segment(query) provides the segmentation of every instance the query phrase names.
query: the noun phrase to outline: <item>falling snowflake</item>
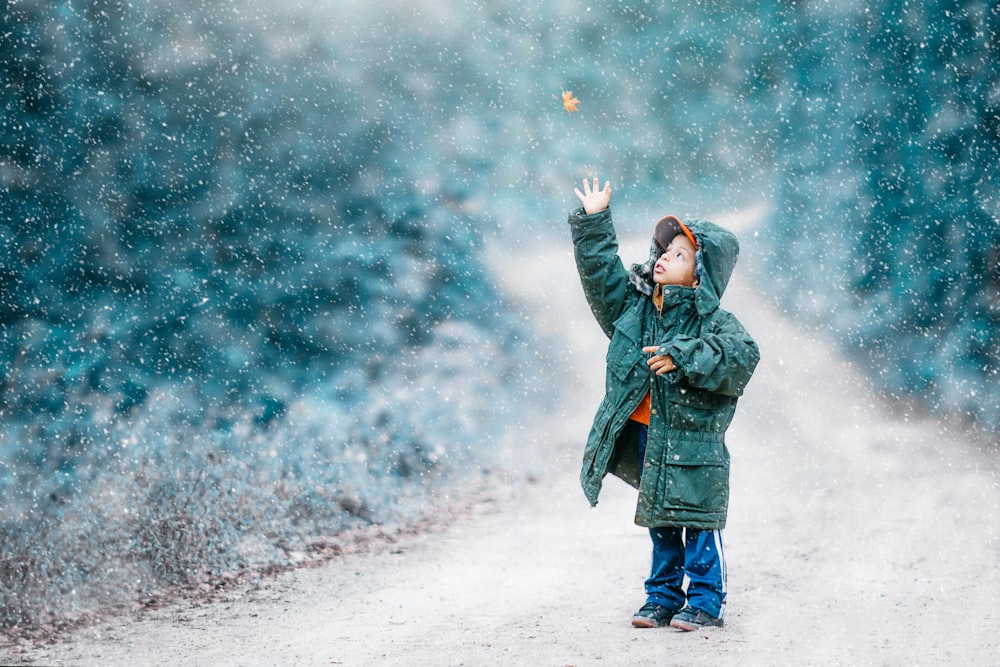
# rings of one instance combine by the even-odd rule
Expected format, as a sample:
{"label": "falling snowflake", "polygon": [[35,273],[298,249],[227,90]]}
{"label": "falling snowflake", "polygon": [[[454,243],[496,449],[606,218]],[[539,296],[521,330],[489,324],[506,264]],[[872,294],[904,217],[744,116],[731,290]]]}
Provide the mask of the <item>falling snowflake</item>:
{"label": "falling snowflake", "polygon": [[574,97],[572,91],[562,91],[562,102],[564,107],[568,113],[572,113],[576,111],[579,104],[580,100]]}

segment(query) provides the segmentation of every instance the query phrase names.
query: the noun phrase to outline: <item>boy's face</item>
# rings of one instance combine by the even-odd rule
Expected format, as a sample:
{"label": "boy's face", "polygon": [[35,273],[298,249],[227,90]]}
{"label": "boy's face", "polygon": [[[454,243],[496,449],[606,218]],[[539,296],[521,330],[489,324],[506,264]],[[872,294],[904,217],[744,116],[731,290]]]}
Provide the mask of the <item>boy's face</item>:
{"label": "boy's face", "polygon": [[653,271],[653,282],[660,285],[679,285],[694,287],[698,284],[695,279],[695,248],[687,237],[682,233],[675,236],[664,252],[656,262]]}

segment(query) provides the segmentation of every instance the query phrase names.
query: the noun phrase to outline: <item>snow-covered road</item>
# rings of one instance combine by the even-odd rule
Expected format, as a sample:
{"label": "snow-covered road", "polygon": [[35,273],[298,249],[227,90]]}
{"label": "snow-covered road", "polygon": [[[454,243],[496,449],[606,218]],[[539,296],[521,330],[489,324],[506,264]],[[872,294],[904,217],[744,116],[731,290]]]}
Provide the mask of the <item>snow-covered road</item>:
{"label": "snow-covered road", "polygon": [[604,338],[585,308],[567,244],[497,261],[505,287],[563,347],[566,391],[563,408],[529,429],[525,446],[544,463],[537,482],[510,489],[444,529],[408,538],[380,550],[341,557],[324,567],[289,572],[253,590],[232,591],[213,604],[177,604],[130,619],[112,619],[78,631],[64,643],[3,655],[2,662],[25,659],[44,664],[87,665],[685,665],[896,665],[995,664],[1000,651],[995,597],[1000,591],[1000,485],[995,438],[888,405],[870,394],[852,363],[781,316],[736,278],[724,301],[760,343],[763,358],[730,432],[733,472],[730,524],[726,536],[730,589],[726,629],[689,633],[631,628],[630,616],[643,602],[642,584],[649,561],[647,533],[632,524],[634,492],[616,480],[608,480],[599,507],[590,509],[577,484],[579,454],[603,383]]}

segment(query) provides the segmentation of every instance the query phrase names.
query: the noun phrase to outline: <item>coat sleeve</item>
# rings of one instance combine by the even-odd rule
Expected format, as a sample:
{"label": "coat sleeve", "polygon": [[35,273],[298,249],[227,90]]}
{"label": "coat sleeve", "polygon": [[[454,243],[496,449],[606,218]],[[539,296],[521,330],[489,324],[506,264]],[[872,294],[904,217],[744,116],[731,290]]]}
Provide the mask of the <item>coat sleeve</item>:
{"label": "coat sleeve", "polygon": [[705,327],[703,335],[698,337],[678,336],[658,349],[657,354],[670,355],[677,367],[676,371],[669,374],[671,381],[676,382],[683,378],[692,386],[711,392],[729,396],[740,396],[749,381],[760,358],[758,346],[734,315],[726,313],[724,317],[717,319]]}
{"label": "coat sleeve", "polygon": [[610,338],[614,331],[614,323],[621,314],[628,292],[628,274],[618,255],[618,244],[609,209],[593,214],[587,214],[581,208],[572,212],[569,216],[577,268],[589,306],[605,334]]}

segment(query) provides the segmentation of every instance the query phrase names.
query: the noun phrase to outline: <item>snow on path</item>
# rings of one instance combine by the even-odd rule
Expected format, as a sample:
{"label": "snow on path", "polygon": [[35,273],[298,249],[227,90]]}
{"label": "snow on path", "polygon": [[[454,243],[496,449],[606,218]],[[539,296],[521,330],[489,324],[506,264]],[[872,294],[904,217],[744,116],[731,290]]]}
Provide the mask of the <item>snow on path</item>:
{"label": "snow on path", "polygon": [[632,524],[635,492],[615,479],[608,480],[598,508],[590,509],[577,484],[580,451],[603,384],[604,339],[583,303],[568,244],[496,261],[505,287],[559,343],[553,351],[565,378],[565,405],[545,422],[528,428],[526,459],[548,462],[537,483],[520,485],[445,530],[408,538],[387,550],[342,557],[325,567],[295,571],[212,604],[184,604],[83,629],[64,643],[0,659],[29,658],[43,664],[93,665],[655,665],[880,665],[995,664],[1000,651],[994,598],[1000,590],[1000,490],[995,442],[917,414],[895,415],[869,392],[851,363],[771,310],[736,278],[724,300],[760,343],[763,358],[730,431],[733,472],[730,524],[726,534],[730,589],[726,628],[687,634],[668,629],[635,630],[629,617],[643,603],[642,584],[649,562],[648,534]]}

